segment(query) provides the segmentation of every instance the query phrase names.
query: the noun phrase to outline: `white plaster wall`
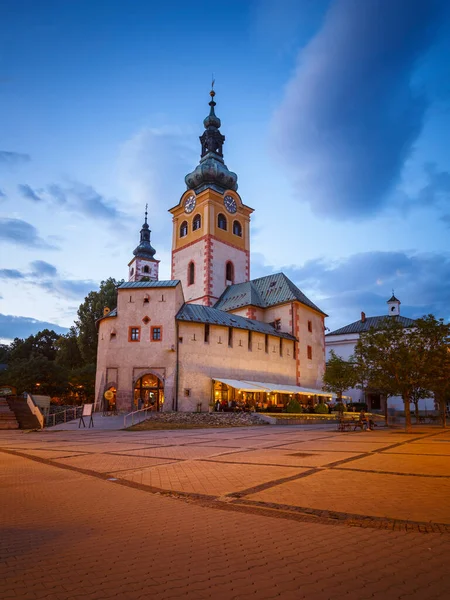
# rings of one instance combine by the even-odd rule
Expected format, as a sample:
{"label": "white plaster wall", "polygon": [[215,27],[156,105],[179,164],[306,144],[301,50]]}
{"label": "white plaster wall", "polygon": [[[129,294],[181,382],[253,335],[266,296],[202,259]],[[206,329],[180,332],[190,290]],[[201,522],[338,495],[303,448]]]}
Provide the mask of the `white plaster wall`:
{"label": "white plaster wall", "polygon": [[[144,276],[149,277],[150,280],[158,280],[159,266],[159,261],[149,260],[137,257],[129,265],[129,281],[138,281]],[[149,266],[149,272],[147,273],[144,272],[144,267]],[[133,269],[133,274],[130,273]]]}
{"label": "white plaster wall", "polygon": [[247,255],[245,251],[230,246],[212,238],[212,295],[218,299],[225,289],[226,285],[225,276],[225,266],[227,261],[231,261],[234,265],[234,283],[241,283],[247,281]]}
{"label": "white plaster wall", "polygon": [[[181,249],[174,253],[173,262],[174,260],[173,279],[179,279],[182,283],[183,289],[185,296],[186,302],[199,298],[205,295],[205,246],[204,241],[200,241],[191,245]],[[192,260],[195,264],[195,281],[193,285],[188,285],[188,265]]]}

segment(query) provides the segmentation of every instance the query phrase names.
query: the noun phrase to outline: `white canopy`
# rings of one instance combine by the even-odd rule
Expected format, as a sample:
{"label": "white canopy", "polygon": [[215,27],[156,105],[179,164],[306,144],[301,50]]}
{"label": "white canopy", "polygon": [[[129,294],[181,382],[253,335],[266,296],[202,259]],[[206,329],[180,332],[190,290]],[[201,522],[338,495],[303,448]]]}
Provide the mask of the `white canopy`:
{"label": "white canopy", "polygon": [[223,383],[241,391],[252,392],[265,392],[310,395],[308,396],[315,395],[335,398],[338,396],[334,393],[330,393],[319,390],[284,384],[265,382],[257,382],[245,380],[224,379],[222,378],[213,377],[212,379]]}

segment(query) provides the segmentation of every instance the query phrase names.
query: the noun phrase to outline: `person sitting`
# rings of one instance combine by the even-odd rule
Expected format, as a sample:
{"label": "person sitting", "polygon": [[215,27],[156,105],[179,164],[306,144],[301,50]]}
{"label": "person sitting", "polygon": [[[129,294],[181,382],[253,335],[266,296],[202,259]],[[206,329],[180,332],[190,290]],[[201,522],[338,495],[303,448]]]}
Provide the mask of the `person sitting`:
{"label": "person sitting", "polygon": [[371,431],[373,428],[373,422],[366,413],[364,409],[360,411],[359,420],[361,424],[362,422],[362,427],[367,431]]}

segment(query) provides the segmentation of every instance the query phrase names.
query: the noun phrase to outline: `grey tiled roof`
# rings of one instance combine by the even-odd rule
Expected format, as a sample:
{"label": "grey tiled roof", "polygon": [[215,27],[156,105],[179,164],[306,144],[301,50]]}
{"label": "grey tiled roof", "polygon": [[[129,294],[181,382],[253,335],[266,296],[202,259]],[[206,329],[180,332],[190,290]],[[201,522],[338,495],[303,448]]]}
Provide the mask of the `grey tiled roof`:
{"label": "grey tiled roof", "polygon": [[376,329],[381,327],[386,319],[393,319],[399,322],[405,327],[410,327],[414,326],[415,321],[410,318],[398,315],[399,316],[392,316],[382,315],[384,316],[366,317],[364,322],[359,320],[334,331],[327,333],[326,337],[334,335],[361,333],[367,331],[372,328]]}
{"label": "grey tiled roof", "polygon": [[297,286],[283,273],[279,273],[252,280],[248,282],[237,284],[227,287],[215,305],[215,308],[227,311],[250,305],[258,307],[265,308],[293,301],[297,301],[326,316],[328,316],[305,296]]}
{"label": "grey tiled roof", "polygon": [[202,323],[208,323],[214,325],[218,325],[258,332],[292,340],[297,339],[290,334],[279,331],[269,324],[225,312],[216,308],[193,304],[184,304],[175,318],[180,321],[184,321]]}
{"label": "grey tiled roof", "polygon": [[160,288],[175,287],[181,282],[178,280],[168,280],[164,281],[148,281],[126,282],[119,286],[118,289],[139,288]]}

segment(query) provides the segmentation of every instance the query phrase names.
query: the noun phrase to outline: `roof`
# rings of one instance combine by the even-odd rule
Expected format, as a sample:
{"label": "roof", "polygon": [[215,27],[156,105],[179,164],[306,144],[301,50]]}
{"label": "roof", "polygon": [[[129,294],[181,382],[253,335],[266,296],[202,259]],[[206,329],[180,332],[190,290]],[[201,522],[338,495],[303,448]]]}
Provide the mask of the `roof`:
{"label": "roof", "polygon": [[327,392],[320,390],[285,384],[266,382],[257,382],[246,380],[237,380],[212,377],[213,380],[218,381],[241,391],[252,392],[270,392],[294,394],[313,395],[317,395],[335,398],[338,396],[335,393]]}
{"label": "roof", "polygon": [[229,311],[249,305],[265,308],[293,301],[298,301],[304,305],[326,316],[328,316],[304,295],[297,286],[283,273],[278,273],[249,281],[244,283],[236,284],[227,287],[215,305],[219,310]]}
{"label": "roof", "polygon": [[400,300],[397,299],[394,294],[393,294],[391,298],[387,301],[388,303],[391,302],[399,302],[400,304]]}
{"label": "roof", "polygon": [[413,319],[399,315],[395,316],[391,316],[383,315],[384,316],[366,317],[364,322],[359,320],[334,331],[327,333],[326,337],[337,335],[359,333],[365,332],[372,328],[376,329],[381,328],[386,319],[393,319],[399,322],[405,327],[412,327],[415,322]]}
{"label": "roof", "polygon": [[216,308],[193,304],[184,304],[176,316],[176,319],[180,321],[204,323],[229,327],[258,332],[292,340],[296,340],[296,338],[290,334],[276,330],[272,325],[262,322],[231,314]]}
{"label": "roof", "polygon": [[164,281],[146,281],[126,282],[120,285],[117,289],[142,288],[160,288],[175,287],[181,282],[178,280],[168,280]]}

